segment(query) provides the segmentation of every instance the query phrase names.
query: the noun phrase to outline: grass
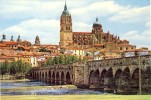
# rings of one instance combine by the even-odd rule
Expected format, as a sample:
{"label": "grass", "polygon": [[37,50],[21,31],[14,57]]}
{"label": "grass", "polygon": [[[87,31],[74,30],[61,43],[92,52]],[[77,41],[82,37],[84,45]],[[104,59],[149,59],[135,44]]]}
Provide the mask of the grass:
{"label": "grass", "polygon": [[54,96],[50,95],[21,95],[17,96],[1,96],[1,100],[151,100],[151,95],[52,95]]}

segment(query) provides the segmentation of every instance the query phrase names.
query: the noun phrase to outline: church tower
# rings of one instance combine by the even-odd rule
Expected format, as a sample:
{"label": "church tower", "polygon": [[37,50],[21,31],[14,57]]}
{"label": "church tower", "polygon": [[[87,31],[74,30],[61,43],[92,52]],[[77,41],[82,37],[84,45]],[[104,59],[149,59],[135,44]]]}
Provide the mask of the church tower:
{"label": "church tower", "polygon": [[65,1],[64,11],[63,11],[61,16],[60,19],[60,43],[59,44],[61,48],[63,48],[67,46],[68,45],[72,44],[73,42],[72,26],[72,19],[70,14],[67,9],[66,3]]}
{"label": "church tower", "polygon": [[98,18],[97,16],[96,21],[97,22],[94,22],[92,31],[92,35],[93,33],[98,41],[97,40],[97,44],[103,43],[102,42],[102,36],[103,32],[102,25],[99,23]]}
{"label": "church tower", "polygon": [[17,42],[20,43],[23,41],[20,39],[20,35],[18,35],[18,37]]}
{"label": "church tower", "polygon": [[2,36],[2,40],[0,41],[5,41],[6,39],[6,35],[4,33]]}
{"label": "church tower", "polygon": [[14,43],[13,37],[12,35],[10,41],[13,41]]}
{"label": "church tower", "polygon": [[36,36],[35,41],[35,45],[40,45],[40,41],[39,36]]}

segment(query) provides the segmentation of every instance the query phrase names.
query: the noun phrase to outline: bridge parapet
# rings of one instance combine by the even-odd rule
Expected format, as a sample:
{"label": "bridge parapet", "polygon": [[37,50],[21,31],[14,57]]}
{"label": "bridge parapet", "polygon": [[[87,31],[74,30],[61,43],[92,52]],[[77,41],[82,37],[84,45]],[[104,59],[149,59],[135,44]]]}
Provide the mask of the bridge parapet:
{"label": "bridge parapet", "polygon": [[151,60],[151,56],[149,55],[147,56],[142,56],[138,57],[140,56],[132,57],[118,58],[112,59],[100,60],[90,61],[87,63],[89,67],[90,66],[93,67],[91,66],[95,67],[99,65],[100,66],[112,66],[110,65],[114,66],[118,66],[133,65],[138,65],[139,60],[140,62],[140,64],[150,64]]}

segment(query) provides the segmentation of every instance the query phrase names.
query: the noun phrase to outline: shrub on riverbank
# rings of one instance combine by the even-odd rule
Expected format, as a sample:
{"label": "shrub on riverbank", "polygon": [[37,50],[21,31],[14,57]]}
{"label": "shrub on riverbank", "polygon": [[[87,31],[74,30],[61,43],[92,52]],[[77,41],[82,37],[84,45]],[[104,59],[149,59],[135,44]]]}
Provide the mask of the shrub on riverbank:
{"label": "shrub on riverbank", "polygon": [[20,76],[25,76],[26,73],[30,70],[31,66],[30,64],[21,60],[10,62],[9,63],[6,59],[5,62],[1,63],[0,64],[0,75],[2,76],[1,79],[5,79],[7,78],[3,76],[6,75],[10,75],[14,77],[10,77],[14,79],[18,78],[19,80],[19,77],[23,78]]}

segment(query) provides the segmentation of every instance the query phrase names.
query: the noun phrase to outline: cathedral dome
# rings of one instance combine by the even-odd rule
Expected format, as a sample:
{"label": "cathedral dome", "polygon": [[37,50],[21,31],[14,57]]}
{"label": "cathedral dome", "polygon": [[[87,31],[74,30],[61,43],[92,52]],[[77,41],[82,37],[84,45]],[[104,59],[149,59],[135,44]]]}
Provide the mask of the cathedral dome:
{"label": "cathedral dome", "polygon": [[94,26],[98,27],[98,26],[102,27],[101,23],[98,22],[98,18],[96,18],[96,22],[94,22],[93,27],[96,27]]}

